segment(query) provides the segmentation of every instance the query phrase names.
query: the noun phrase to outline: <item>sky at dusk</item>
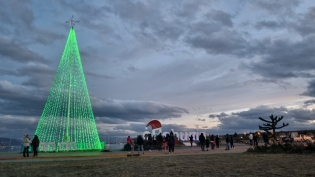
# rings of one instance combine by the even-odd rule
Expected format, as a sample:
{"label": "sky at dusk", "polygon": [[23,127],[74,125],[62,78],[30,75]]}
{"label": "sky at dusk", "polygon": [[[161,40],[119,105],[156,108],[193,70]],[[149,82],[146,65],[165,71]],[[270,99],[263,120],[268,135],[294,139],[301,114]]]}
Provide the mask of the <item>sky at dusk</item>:
{"label": "sky at dusk", "polygon": [[159,119],[165,131],[189,132],[196,129],[213,134],[240,133],[258,130],[258,125],[262,124],[258,117],[268,118],[271,114],[284,117],[282,122],[291,124],[281,130],[293,130],[314,129],[315,123],[315,42],[315,0],[232,0],[196,0],[192,1],[180,0],[136,0],[120,1],[106,0],[76,1],[55,0],[51,1],[27,0],[0,1],[0,137],[21,138],[25,133],[33,135],[46,102],[71,26],[65,22],[72,16],[80,22],[75,25],[77,40],[97,127],[101,140],[108,136],[135,136],[145,131],[146,124],[153,119]]}

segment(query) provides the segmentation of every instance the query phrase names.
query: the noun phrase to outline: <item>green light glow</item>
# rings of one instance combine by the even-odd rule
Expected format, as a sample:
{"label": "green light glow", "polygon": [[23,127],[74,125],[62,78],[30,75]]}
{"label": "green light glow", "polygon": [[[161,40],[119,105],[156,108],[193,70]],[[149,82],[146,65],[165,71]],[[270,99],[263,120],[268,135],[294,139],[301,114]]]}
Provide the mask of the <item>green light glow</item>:
{"label": "green light glow", "polygon": [[47,101],[35,132],[36,135],[38,135],[41,142],[53,142],[57,143],[64,142],[76,142],[78,150],[84,150],[101,149],[101,146],[91,105],[80,56],[75,34],[75,30],[71,28],[63,54],[53,82]]}

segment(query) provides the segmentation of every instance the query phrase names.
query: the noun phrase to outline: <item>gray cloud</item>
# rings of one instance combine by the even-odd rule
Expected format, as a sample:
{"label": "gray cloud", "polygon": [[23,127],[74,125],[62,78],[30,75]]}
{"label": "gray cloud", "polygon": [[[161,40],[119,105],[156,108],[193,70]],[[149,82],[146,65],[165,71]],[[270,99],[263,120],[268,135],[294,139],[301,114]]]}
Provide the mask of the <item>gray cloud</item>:
{"label": "gray cloud", "polygon": [[[315,125],[309,121],[314,120],[315,111],[306,109],[290,109],[283,107],[257,106],[259,107],[252,108],[247,111],[234,112],[226,116],[215,116],[219,118],[220,124],[213,130],[224,132],[232,133],[236,131],[242,133],[242,132],[257,131],[259,130],[258,126],[263,124],[263,122],[257,118],[261,117],[268,120],[270,115],[272,114],[275,116],[284,116],[283,120],[278,125],[282,125],[283,121],[285,123],[289,123],[288,127],[283,128],[283,130],[302,130],[309,129],[309,126]],[[214,115],[210,115],[209,117],[213,118]]]}
{"label": "gray cloud", "polygon": [[249,54],[247,50],[249,44],[248,43],[245,38],[243,38],[241,34],[240,35],[237,31],[226,29],[222,29],[221,31],[212,33],[204,34],[200,34],[196,30],[194,35],[189,36],[184,40],[193,47],[202,49],[206,50],[209,54],[215,54],[213,55],[223,54],[241,56],[246,56]]}
{"label": "gray cloud", "polygon": [[188,114],[189,112],[187,109],[169,105],[161,103],[149,101],[143,101],[121,100],[108,100],[104,101],[100,100],[93,100],[93,108],[95,116],[102,117],[109,117],[122,119],[128,121],[132,121],[137,122],[142,121],[145,119],[153,119],[151,118],[158,119],[179,118],[183,114]]}
{"label": "gray cloud", "polygon": [[95,117],[96,123],[105,124],[125,124],[126,122],[125,120],[117,118],[107,117]]}
{"label": "gray cloud", "polygon": [[261,0],[257,0],[255,1],[251,1],[251,3],[252,3],[258,7],[259,7],[267,12],[272,14],[273,15],[274,15],[290,16],[294,14],[294,9],[298,7],[301,2],[300,0],[288,0],[270,1]]}
{"label": "gray cloud", "polygon": [[46,64],[34,63],[28,63],[22,67],[15,70],[11,70],[5,69],[0,68],[0,73],[3,75],[10,75],[20,77],[26,77],[30,78],[26,81],[22,81],[22,85],[27,86],[31,86],[36,87],[49,89],[53,80],[54,74],[55,74],[55,70],[54,70],[47,65]]}
{"label": "gray cloud", "polygon": [[[2,21],[3,25],[0,26],[0,31],[7,36],[14,36],[13,39],[22,43],[40,43],[45,45],[49,45],[56,40],[63,39],[65,36],[54,32],[50,30],[38,27],[39,26],[34,25],[35,21],[35,16],[32,7],[32,1],[28,0],[22,2],[15,0],[10,1],[0,2],[0,6],[2,7],[1,11],[0,20]],[[33,38],[29,37],[32,36]]]}
{"label": "gray cloud", "polygon": [[223,112],[219,114],[211,114],[207,117],[214,119],[212,118],[223,118],[227,116],[229,116],[229,114],[227,114]]}
{"label": "gray cloud", "polygon": [[209,12],[209,13],[205,15],[209,20],[213,20],[213,21],[225,26],[232,27],[233,27],[232,16],[230,14],[220,10],[211,10],[211,12]]}
{"label": "gray cloud", "polygon": [[304,92],[300,95],[315,97],[315,80],[314,79],[310,81],[309,82],[305,92]]}
{"label": "gray cloud", "polygon": [[315,33],[315,29],[314,25],[312,25],[314,21],[315,15],[315,7],[310,7],[306,13],[302,15],[298,18],[296,23],[291,23],[292,28],[296,30],[299,34],[303,36],[307,36]]}
{"label": "gray cloud", "polygon": [[247,67],[255,74],[257,74],[267,78],[272,78],[276,79],[285,78],[291,78],[300,77],[309,78],[315,76],[308,72],[313,69],[315,65],[313,61],[313,55],[315,55],[315,52],[312,47],[315,43],[315,37],[311,37],[301,41],[294,41],[287,39],[283,39],[273,40],[267,37],[265,40],[255,44],[254,50],[261,54],[262,57],[260,61],[256,62],[251,62]]}
{"label": "gray cloud", "polygon": [[39,90],[32,90],[22,86],[18,86],[11,83],[7,81],[0,81],[0,97],[1,99],[0,104],[1,114],[4,115],[20,115],[39,116],[44,108],[45,102],[46,97],[42,96],[47,92]]}
{"label": "gray cloud", "polygon": [[192,20],[196,18],[196,12],[198,12],[199,11],[201,6],[206,4],[201,1],[199,1],[199,3],[192,2],[190,1],[186,1],[188,2],[181,1],[181,3],[179,3],[175,2],[176,5],[174,5],[173,10],[175,13],[177,15],[182,18],[184,18]]}
{"label": "gray cloud", "polygon": [[315,99],[313,99],[305,101],[303,107],[307,107],[311,105],[315,104]]}
{"label": "gray cloud", "polygon": [[93,72],[87,71],[86,70],[85,74],[88,75],[95,77],[103,78],[108,79],[115,79],[115,77],[106,75],[98,74]]}
{"label": "gray cloud", "polygon": [[140,69],[133,67],[135,66],[130,66],[127,68],[130,72],[134,72],[138,70]]}
{"label": "gray cloud", "polygon": [[20,44],[18,42],[8,38],[0,36],[0,46],[2,46],[0,49],[0,55],[4,57],[4,58],[8,58],[14,61],[22,63],[33,62],[47,63],[48,62],[44,57],[39,54]]}
{"label": "gray cloud", "polygon": [[19,116],[7,116],[9,115],[1,116],[0,114],[0,120],[1,124],[0,131],[1,136],[5,137],[9,137],[21,140],[24,134],[28,134],[32,137],[35,131],[38,121],[38,119],[33,117]]}
{"label": "gray cloud", "polygon": [[265,21],[260,21],[255,24],[255,28],[259,30],[261,30],[265,28],[275,30],[282,28],[286,27],[285,26],[276,21],[271,21],[263,20]]}

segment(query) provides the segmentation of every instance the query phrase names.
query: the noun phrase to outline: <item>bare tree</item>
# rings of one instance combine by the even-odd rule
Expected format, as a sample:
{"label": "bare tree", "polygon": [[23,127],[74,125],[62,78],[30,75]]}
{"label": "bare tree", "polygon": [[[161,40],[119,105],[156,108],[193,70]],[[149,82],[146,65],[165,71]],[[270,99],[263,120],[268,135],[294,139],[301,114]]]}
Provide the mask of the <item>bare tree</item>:
{"label": "bare tree", "polygon": [[278,129],[280,129],[284,127],[290,125],[287,123],[288,124],[283,123],[283,125],[279,127],[276,127],[277,123],[281,121],[283,118],[283,116],[282,116],[278,118],[277,115],[275,118],[273,115],[269,116],[270,120],[267,120],[263,118],[259,117],[259,119],[265,122],[268,122],[262,125],[264,126],[260,126],[259,124],[259,129],[262,130],[266,131],[268,134],[269,130],[273,130],[273,137],[275,141],[276,139],[275,130]]}

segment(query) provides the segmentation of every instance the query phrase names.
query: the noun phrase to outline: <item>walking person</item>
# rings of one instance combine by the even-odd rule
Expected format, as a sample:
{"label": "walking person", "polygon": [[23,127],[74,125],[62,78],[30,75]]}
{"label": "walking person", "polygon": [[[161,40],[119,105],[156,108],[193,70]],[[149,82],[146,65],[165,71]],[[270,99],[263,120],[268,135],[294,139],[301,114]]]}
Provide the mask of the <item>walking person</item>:
{"label": "walking person", "polygon": [[33,155],[34,156],[38,156],[38,151],[39,143],[40,143],[39,139],[37,135],[34,135],[34,139],[32,141]]}
{"label": "walking person", "polygon": [[189,138],[190,139],[191,149],[193,146],[193,136],[192,134]]}
{"label": "walking person", "polygon": [[172,133],[171,133],[169,137],[168,136],[168,141],[169,153],[174,152],[174,137]]}
{"label": "walking person", "polygon": [[25,134],[23,138],[23,147],[24,145],[23,157],[27,157],[25,156],[29,157],[29,151],[30,139],[28,135],[29,134]]}
{"label": "walking person", "polygon": [[216,148],[219,148],[220,139],[218,134],[215,139]]}
{"label": "walking person", "polygon": [[230,150],[230,138],[228,133],[226,136],[226,149],[224,150]]}
{"label": "walking person", "polygon": [[252,149],[253,143],[253,137],[252,133],[250,133],[249,138],[250,149],[251,147]]}
{"label": "walking person", "polygon": [[230,147],[231,149],[235,149],[234,144],[233,140],[234,142],[233,137],[231,134],[230,139]]}
{"label": "walking person", "polygon": [[142,136],[140,135],[138,135],[137,140],[138,150],[138,154],[140,154],[140,151],[141,149],[144,155],[144,147],[143,149],[144,140]]}
{"label": "walking person", "polygon": [[130,151],[127,153],[130,153],[131,149],[131,147],[133,143],[132,139],[131,139],[129,135],[127,138],[127,151]]}
{"label": "walking person", "polygon": [[201,146],[201,150],[204,151],[205,151],[205,137],[202,132],[199,137],[200,144]]}
{"label": "walking person", "polygon": [[258,137],[256,133],[254,133],[253,137],[253,141],[254,147],[257,146],[258,146]]}

